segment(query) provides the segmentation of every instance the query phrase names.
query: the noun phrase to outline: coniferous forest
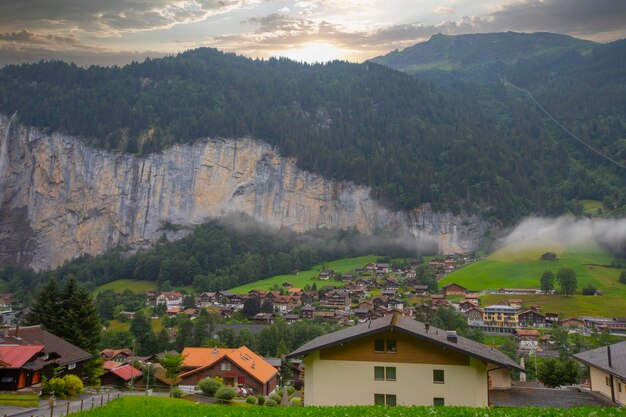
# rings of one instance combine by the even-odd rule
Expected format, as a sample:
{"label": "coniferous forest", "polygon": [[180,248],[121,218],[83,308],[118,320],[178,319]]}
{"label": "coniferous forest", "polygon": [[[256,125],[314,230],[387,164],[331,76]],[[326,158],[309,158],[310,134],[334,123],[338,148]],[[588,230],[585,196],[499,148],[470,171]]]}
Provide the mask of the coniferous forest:
{"label": "coniferous forest", "polygon": [[[511,224],[528,214],[580,213],[579,199],[601,200],[608,211],[624,211],[626,174],[572,142],[525,98],[498,83],[474,83],[466,79],[412,76],[375,63],[352,64],[344,62],[309,65],[283,59],[255,60],[204,48],[161,59],[150,59],[123,67],[81,67],[61,62],[44,62],[4,67],[0,72],[0,111],[8,115],[17,110],[20,123],[82,137],[89,145],[138,154],[158,152],[175,143],[187,143],[206,137],[234,137],[251,136],[276,146],[282,154],[296,158],[301,167],[332,178],[371,186],[376,197],[389,207],[407,210],[429,202],[435,210],[470,211],[502,224]],[[555,62],[543,57],[506,67],[515,82],[531,90],[558,116],[575,131],[621,162],[626,162],[623,76],[599,78],[594,68],[623,61],[623,43],[617,42],[582,52],[570,52],[569,60],[556,60],[566,71],[554,70]]]}

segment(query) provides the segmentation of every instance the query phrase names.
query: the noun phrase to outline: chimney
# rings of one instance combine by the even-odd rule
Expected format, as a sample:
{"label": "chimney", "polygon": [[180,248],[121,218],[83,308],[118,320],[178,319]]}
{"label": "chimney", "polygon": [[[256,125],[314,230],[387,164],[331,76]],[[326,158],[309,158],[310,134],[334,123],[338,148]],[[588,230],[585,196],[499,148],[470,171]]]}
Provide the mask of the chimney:
{"label": "chimney", "polygon": [[251,367],[252,369],[256,369],[256,366],[255,361],[253,361]]}
{"label": "chimney", "polygon": [[612,367],[612,360],[611,349],[610,345],[607,345],[608,362],[608,366],[611,367]]}
{"label": "chimney", "polygon": [[425,323],[424,324],[426,333],[428,333],[430,325],[431,324],[427,322]]}
{"label": "chimney", "polygon": [[447,341],[454,343],[457,343],[458,338],[457,337],[457,332],[455,331],[447,331]]}

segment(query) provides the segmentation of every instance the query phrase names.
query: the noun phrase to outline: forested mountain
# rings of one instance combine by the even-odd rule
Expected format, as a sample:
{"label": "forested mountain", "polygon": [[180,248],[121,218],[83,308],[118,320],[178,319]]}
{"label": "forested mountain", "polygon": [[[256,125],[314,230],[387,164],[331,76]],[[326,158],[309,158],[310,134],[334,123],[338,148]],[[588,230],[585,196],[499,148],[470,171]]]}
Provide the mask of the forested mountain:
{"label": "forested mountain", "polygon": [[[375,196],[393,208],[411,209],[430,202],[435,210],[469,210],[506,224],[532,213],[557,214],[576,209],[577,199],[607,199],[617,208],[626,203],[623,191],[626,179],[622,173],[572,146],[558,130],[552,129],[530,104],[501,86],[483,86],[418,79],[375,63],[353,64],[342,62],[315,65],[301,64],[284,59],[254,60],[204,48],[165,58],[113,68],[96,67],[84,68],[59,62],[4,67],[0,72],[0,111],[7,114],[17,111],[21,123],[80,136],[90,145],[140,154],[157,152],[173,144],[209,136],[238,137],[248,135],[276,146],[284,155],[294,157],[302,168],[336,179],[371,185]],[[624,162],[624,113],[613,113],[597,124],[597,118],[576,120],[591,133],[605,131],[606,148],[615,147],[617,156]],[[612,95],[614,109],[623,110],[623,97]],[[577,42],[567,38],[561,42],[574,44],[570,49],[577,50]],[[595,46],[581,40],[581,51]]]}

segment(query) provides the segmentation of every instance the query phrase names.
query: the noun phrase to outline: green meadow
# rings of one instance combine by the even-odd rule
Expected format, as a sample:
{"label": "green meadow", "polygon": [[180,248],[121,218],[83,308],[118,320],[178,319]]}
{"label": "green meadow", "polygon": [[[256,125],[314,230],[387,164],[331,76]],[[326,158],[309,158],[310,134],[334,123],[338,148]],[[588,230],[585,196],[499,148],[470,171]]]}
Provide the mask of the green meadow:
{"label": "green meadow", "polygon": [[529,407],[525,408],[483,408],[461,407],[404,407],[362,406],[302,407],[298,406],[284,407],[271,407],[251,405],[206,405],[189,402],[182,399],[175,399],[152,397],[129,397],[112,401],[109,405],[85,412],[72,414],[78,417],[170,417],[174,416],[197,417],[357,417],[367,416],[372,417],[409,417],[420,416],[443,417],[525,417],[529,416],[540,417],[579,417],[586,416],[603,417],[624,416],[622,408],[576,407],[562,409]]}
{"label": "green meadow", "polygon": [[359,267],[362,267],[371,262],[374,262],[382,256],[370,255],[366,256],[341,259],[316,265],[311,270],[301,271],[298,274],[280,275],[257,281],[230,289],[229,291],[236,293],[246,293],[253,289],[269,290],[275,285],[281,286],[285,282],[289,282],[297,288],[302,288],[308,284],[312,286],[314,282],[319,287],[327,283],[336,286],[342,286],[343,283],[330,279],[326,281],[319,280],[318,276],[321,270],[326,269],[330,269],[340,273],[347,273]]}
{"label": "green meadow", "polygon": [[[588,315],[619,316],[626,315],[626,285],[618,283],[618,279],[622,269],[610,266],[614,260],[608,252],[596,246],[583,247],[569,246],[553,242],[544,242],[540,244],[511,245],[497,251],[487,258],[453,272],[440,281],[440,287],[455,282],[473,291],[486,290],[496,290],[500,288],[540,288],[540,276],[546,270],[551,270],[556,274],[559,268],[570,267],[576,272],[578,285],[578,295],[583,287],[590,285],[605,292],[603,296],[589,296],[575,295],[571,297],[564,297],[557,294],[519,296],[488,294],[481,297],[483,306],[514,298],[521,298],[526,306],[535,304],[542,306],[545,312],[557,312],[565,316]],[[559,259],[555,261],[540,261],[541,255],[548,251],[556,253]]]}
{"label": "green meadow", "polygon": [[129,290],[136,294],[156,289],[156,283],[152,281],[142,280],[121,279],[104,284],[97,287],[92,292],[95,297],[99,292],[103,292],[107,290],[112,290],[119,294],[123,293],[125,290]]}

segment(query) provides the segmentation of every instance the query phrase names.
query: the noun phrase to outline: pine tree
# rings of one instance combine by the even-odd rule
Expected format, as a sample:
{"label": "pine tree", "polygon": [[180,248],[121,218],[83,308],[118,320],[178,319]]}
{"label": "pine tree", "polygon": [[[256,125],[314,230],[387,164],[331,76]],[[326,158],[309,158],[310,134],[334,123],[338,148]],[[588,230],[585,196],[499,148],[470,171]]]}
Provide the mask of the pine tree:
{"label": "pine tree", "polygon": [[31,325],[41,324],[46,329],[52,331],[58,328],[59,317],[58,313],[60,309],[60,294],[55,280],[51,278],[45,286],[38,293],[33,304],[32,311],[26,320],[26,324]]}

